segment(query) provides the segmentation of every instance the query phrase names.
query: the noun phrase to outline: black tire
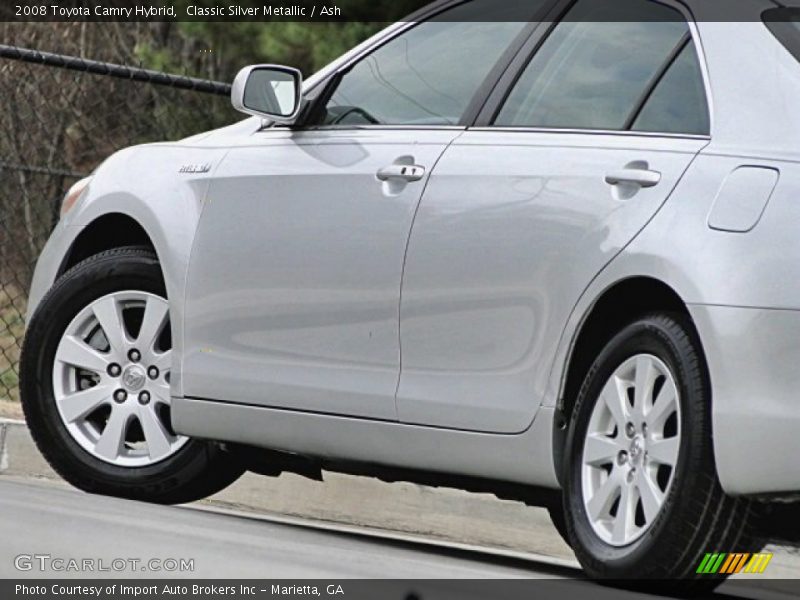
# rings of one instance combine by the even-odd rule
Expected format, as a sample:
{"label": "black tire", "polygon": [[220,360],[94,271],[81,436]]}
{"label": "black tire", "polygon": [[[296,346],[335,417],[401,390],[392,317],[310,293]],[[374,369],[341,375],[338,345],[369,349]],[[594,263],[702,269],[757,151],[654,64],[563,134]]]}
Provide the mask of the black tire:
{"label": "black tire", "polygon": [[160,462],[142,467],[122,467],[99,460],[81,447],[71,436],[58,414],[53,393],[52,372],[57,345],[68,325],[78,312],[94,300],[104,295],[123,290],[145,291],[166,298],[165,287],[159,263],[152,251],[138,247],[124,247],[103,252],[86,259],[59,278],[40,303],[27,329],[20,361],[20,394],[25,417],[37,447],[56,472],[74,486],[88,492],[167,504],[189,502],[215,493],[236,480],[243,472],[242,466],[217,443],[191,439],[174,454]]}
{"label": "black tire", "polygon": [[[749,499],[729,497],[723,492],[716,473],[712,442],[710,386],[702,352],[694,327],[685,316],[678,314],[656,313],[644,316],[627,326],[606,345],[588,372],[575,403],[567,438],[564,478],[564,511],[568,539],[586,573],[592,578],[617,580],[630,587],[648,587],[644,580],[659,580],[659,590],[690,594],[713,589],[725,579],[720,575],[698,575],[696,571],[706,552],[757,552],[764,544],[754,536],[754,504]],[[669,368],[676,382],[681,411],[679,451],[671,485],[660,511],[644,534],[626,546],[618,547],[605,542],[595,533],[587,516],[582,497],[581,467],[584,443],[590,417],[601,390],[612,373],[628,358],[644,353],[656,356]]]}

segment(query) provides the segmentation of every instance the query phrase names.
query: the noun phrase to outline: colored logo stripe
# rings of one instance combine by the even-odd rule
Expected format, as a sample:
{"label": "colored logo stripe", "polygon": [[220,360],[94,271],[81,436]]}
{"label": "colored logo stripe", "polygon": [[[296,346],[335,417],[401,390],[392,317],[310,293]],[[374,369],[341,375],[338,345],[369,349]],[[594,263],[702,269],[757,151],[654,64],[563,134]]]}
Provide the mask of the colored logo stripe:
{"label": "colored logo stripe", "polygon": [[727,555],[727,558],[721,568],[719,573],[728,574],[734,574],[740,572],[743,567],[750,556],[750,553],[732,553]]}
{"label": "colored logo stripe", "polygon": [[716,574],[719,568],[726,555],[725,553],[706,553],[704,558],[696,572],[704,574]]}
{"label": "colored logo stripe", "polygon": [[773,556],[771,553],[756,553],[751,555],[750,553],[706,553],[696,571],[699,574],[734,574],[742,572],[747,573],[763,573]]}
{"label": "colored logo stripe", "polygon": [[758,554],[754,554],[744,571],[746,573],[763,573],[773,556],[771,553],[760,553]]}

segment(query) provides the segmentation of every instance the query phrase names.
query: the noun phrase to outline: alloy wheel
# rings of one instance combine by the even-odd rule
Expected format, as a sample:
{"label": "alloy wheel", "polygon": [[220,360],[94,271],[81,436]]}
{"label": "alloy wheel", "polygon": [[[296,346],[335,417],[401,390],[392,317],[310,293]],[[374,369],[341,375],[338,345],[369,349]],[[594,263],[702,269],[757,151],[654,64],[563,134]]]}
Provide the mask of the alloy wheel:
{"label": "alloy wheel", "polygon": [[170,395],[171,341],[168,304],[163,297],[140,291],[120,291],[98,298],[80,311],[67,327],[56,349],[53,371],[53,389],[58,413],[71,436],[82,448],[98,459],[117,466],[130,467],[148,466],[173,456],[189,439],[175,434],[170,425]]}
{"label": "alloy wheel", "polygon": [[582,452],[581,474],[583,505],[593,531],[606,543],[619,547],[633,543],[647,531],[661,511],[673,480],[681,442],[679,392],[673,375],[664,362],[651,354],[638,354],[624,361],[613,373],[604,385],[591,414]]}

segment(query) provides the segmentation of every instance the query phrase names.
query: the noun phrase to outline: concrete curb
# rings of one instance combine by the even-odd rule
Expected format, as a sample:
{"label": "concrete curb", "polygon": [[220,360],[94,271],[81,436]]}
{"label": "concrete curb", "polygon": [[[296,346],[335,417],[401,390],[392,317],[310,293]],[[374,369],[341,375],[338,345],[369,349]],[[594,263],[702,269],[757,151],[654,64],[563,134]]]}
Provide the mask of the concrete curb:
{"label": "concrete curb", "polygon": [[8,462],[7,455],[5,449],[5,441],[7,424],[0,422],[0,473],[8,469]]}
{"label": "concrete curb", "polygon": [[0,475],[9,475],[33,477],[59,478],[38,451],[32,439],[24,421],[0,418]]}

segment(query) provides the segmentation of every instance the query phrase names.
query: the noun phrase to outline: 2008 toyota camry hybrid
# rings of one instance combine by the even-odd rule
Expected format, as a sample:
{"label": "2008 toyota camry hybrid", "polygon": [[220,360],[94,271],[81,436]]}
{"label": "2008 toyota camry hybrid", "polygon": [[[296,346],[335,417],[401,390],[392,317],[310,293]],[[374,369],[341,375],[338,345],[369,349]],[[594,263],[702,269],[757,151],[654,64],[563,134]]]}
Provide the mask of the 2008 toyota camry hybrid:
{"label": "2008 toyota camry hybrid", "polygon": [[591,578],[695,578],[702,588],[723,578],[695,572],[706,551],[759,552],[753,517],[764,503],[800,496],[800,109],[800,13],[770,0],[738,0],[736,22],[721,22],[708,12],[719,2],[663,0],[530,0],[519,2],[447,0],[389,27],[305,81],[293,67],[257,65],[242,69],[232,86],[232,103],[251,117],[231,126],[175,142],[136,146],[116,153],[65,195],[60,220],[35,268],[21,371],[21,392],[27,422],[42,453],[65,479],[86,491],[164,503],[185,502],[215,493],[248,470],[320,477],[321,469],[481,491],[545,506]]}

